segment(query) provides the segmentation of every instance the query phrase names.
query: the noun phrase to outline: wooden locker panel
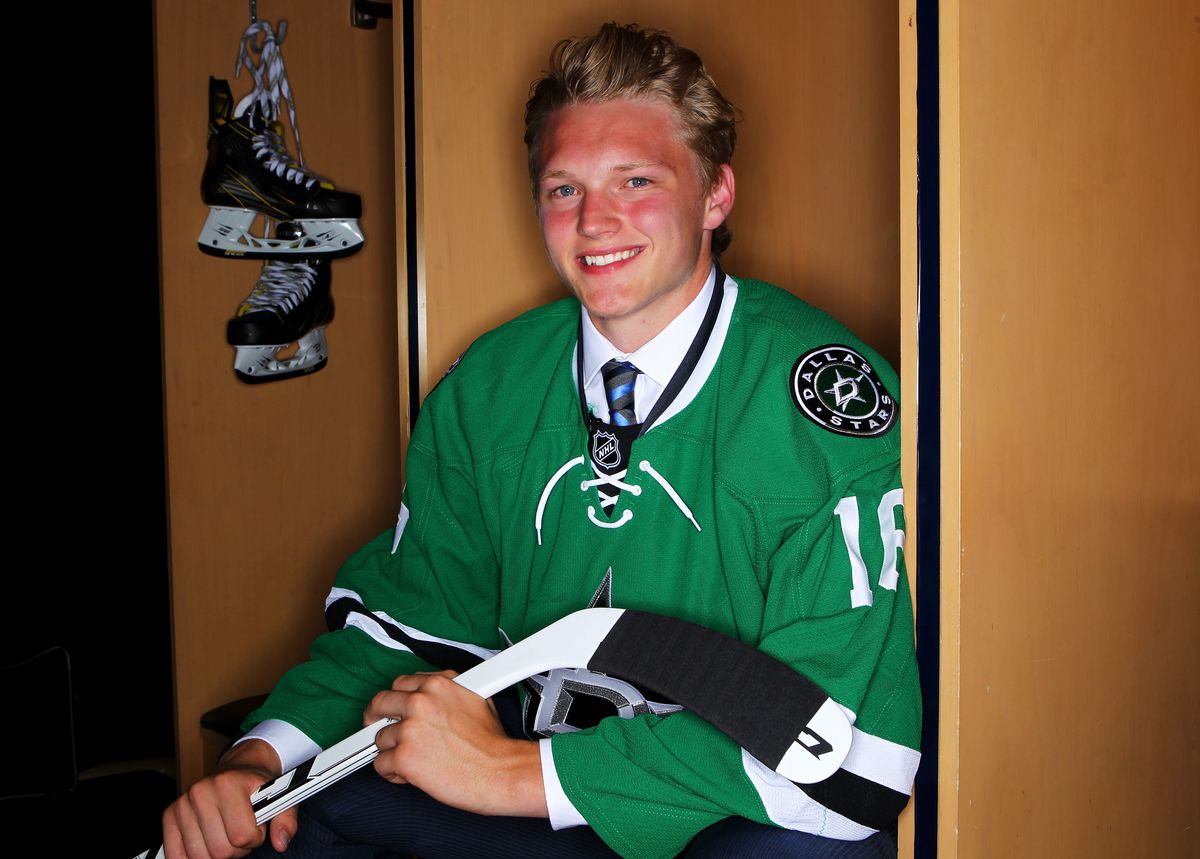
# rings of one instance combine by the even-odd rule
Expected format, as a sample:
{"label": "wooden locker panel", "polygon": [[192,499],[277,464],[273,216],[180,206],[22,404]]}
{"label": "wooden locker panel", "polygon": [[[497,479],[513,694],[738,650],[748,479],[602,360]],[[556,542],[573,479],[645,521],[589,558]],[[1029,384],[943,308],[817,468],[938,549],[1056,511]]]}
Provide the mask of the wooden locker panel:
{"label": "wooden locker panel", "polygon": [[724,93],[744,112],[734,164],[739,199],[730,222],[736,238],[724,260],[729,272],[772,280],[836,315],[896,363],[899,357],[899,276],[898,47],[894,19],[865,4],[757,3],[738,9],[735,26],[730,26],[727,4],[712,2],[556,2],[544,0],[497,4],[480,0],[417,3],[418,259],[423,394],[477,334],[564,293],[545,257],[529,190],[523,134],[523,109],[530,83],[546,67],[551,47],[562,37],[592,33],[606,20],[632,21],[668,30],[679,42],[700,52]]}
{"label": "wooden locker panel", "polygon": [[[898,117],[899,182],[898,227],[899,340],[901,380],[901,402],[906,405],[901,412],[902,456],[901,477],[905,492],[905,544],[903,550],[910,581],[915,617],[918,590],[921,586],[918,558],[918,513],[916,437],[918,345],[917,182],[917,59],[916,0],[903,0],[897,4],[895,34],[899,53],[897,95]],[[898,828],[899,856],[907,858],[913,856],[917,808],[922,798],[915,796],[900,817]],[[931,758],[925,757],[922,766],[932,766]]]}
{"label": "wooden locker panel", "polygon": [[[960,321],[961,351],[944,356],[962,367],[952,408],[960,408],[961,490],[957,606],[961,619],[957,785],[943,796],[957,820],[957,844],[943,825],[946,856],[1194,856],[1200,799],[1194,775],[1200,760],[1194,729],[1200,718],[1200,578],[1194,539],[1200,516],[1200,474],[1192,383],[1200,371],[1196,329],[1200,318],[1200,161],[1200,28],[1190,3],[963,4],[942,42],[957,41],[958,198],[942,198],[959,231],[958,247],[943,247],[943,276],[956,278],[949,313]],[[946,275],[955,256],[962,267]]]}
{"label": "wooden locker panel", "polygon": [[376,32],[351,29],[345,5],[315,1],[258,3],[259,18],[290,23],[282,48],[295,98],[306,159],[314,171],[363,196],[366,245],[358,255],[333,263],[333,292],[338,312],[327,332],[331,357],[327,368],[309,377],[255,386],[240,384],[232,373],[233,350],[225,343],[225,323],[257,279],[258,262],[204,256],[195,243],[207,213],[198,193],[206,152],[208,75],[229,78],[236,99],[250,90],[249,76],[232,79],[238,40],[248,22],[247,5],[210,2],[157,3],[155,15],[164,363],[178,747],[183,784],[198,778],[205,764],[198,722],[201,712],[231,699],[266,691],[285,668],[302,659],[313,636],[323,628],[322,601],[338,565],[351,551],[393,522],[401,487],[393,186],[392,48],[387,23]]}

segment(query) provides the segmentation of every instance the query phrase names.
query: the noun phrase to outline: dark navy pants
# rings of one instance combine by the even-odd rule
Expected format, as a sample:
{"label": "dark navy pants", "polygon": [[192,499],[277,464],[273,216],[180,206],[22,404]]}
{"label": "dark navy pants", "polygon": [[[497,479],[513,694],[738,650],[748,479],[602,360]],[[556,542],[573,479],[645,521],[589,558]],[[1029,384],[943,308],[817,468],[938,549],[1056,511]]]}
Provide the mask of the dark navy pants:
{"label": "dark navy pants", "polygon": [[[446,806],[411,785],[395,785],[381,778],[368,766],[301,803],[298,835],[285,854],[290,859],[397,859],[524,859],[531,856],[564,859],[618,856],[588,826],[555,831],[545,819],[477,815]],[[754,823],[742,818],[728,818],[700,832],[682,856],[688,859],[776,859],[793,856],[802,859],[896,859],[896,833],[883,831],[861,842],[841,841]],[[510,736],[523,737],[521,709],[515,694],[504,693],[493,698],[504,729]],[[256,859],[278,859],[269,843],[253,854]]]}
{"label": "dark navy pants", "polygon": [[[410,785],[392,785],[367,767],[305,801],[300,807],[299,832],[285,855],[290,859],[396,859],[413,856],[429,859],[523,859],[534,856],[574,859],[578,857],[612,857],[617,856],[588,826],[554,831],[546,819],[482,816],[445,806]],[[685,852],[686,859],[808,857],[832,859],[894,859],[897,851],[894,834],[883,831],[862,842],[839,841],[762,825],[740,818],[729,818],[702,831]],[[278,857],[268,843],[253,855],[257,857]]]}

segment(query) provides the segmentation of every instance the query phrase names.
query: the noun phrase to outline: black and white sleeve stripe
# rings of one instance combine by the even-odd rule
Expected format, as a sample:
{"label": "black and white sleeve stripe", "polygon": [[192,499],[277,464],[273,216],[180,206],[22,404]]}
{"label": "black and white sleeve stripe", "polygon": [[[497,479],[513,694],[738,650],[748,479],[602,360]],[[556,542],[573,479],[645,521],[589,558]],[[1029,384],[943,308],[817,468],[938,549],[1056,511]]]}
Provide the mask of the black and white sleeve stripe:
{"label": "black and white sleeve stripe", "polygon": [[779,826],[849,840],[860,840],[892,824],[907,803],[920,759],[920,752],[854,728],[849,754],[839,770],[826,780],[813,784],[797,784],[783,777],[746,752],[742,754],[743,768],[758,794],[769,817]]}
{"label": "black and white sleeve stripe", "polygon": [[450,669],[461,673],[492,657],[499,651],[464,642],[439,637],[407,625],[393,618],[383,611],[372,611],[365,606],[360,595],[354,591],[334,587],[326,599],[325,617],[328,629],[357,628],[385,647],[412,653],[424,661],[440,669]]}

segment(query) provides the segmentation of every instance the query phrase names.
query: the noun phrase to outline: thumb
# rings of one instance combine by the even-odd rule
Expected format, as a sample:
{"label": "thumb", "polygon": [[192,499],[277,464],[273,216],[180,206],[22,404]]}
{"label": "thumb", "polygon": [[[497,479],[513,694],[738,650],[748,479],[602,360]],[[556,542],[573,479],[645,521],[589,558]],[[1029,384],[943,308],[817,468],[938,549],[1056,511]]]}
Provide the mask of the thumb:
{"label": "thumb", "polygon": [[285,851],[297,832],[298,826],[298,809],[294,807],[282,812],[271,820],[269,824],[269,835],[271,843],[276,852],[281,853]]}

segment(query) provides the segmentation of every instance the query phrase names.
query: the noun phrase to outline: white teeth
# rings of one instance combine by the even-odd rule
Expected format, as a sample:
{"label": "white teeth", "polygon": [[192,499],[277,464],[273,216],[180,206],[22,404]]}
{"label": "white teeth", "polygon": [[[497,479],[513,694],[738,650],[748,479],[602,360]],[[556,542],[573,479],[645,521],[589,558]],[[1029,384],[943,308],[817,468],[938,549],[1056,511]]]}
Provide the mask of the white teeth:
{"label": "white teeth", "polygon": [[640,253],[640,249],[632,249],[625,251],[598,256],[585,255],[584,260],[585,264],[589,266],[606,266],[614,262],[628,259]]}

